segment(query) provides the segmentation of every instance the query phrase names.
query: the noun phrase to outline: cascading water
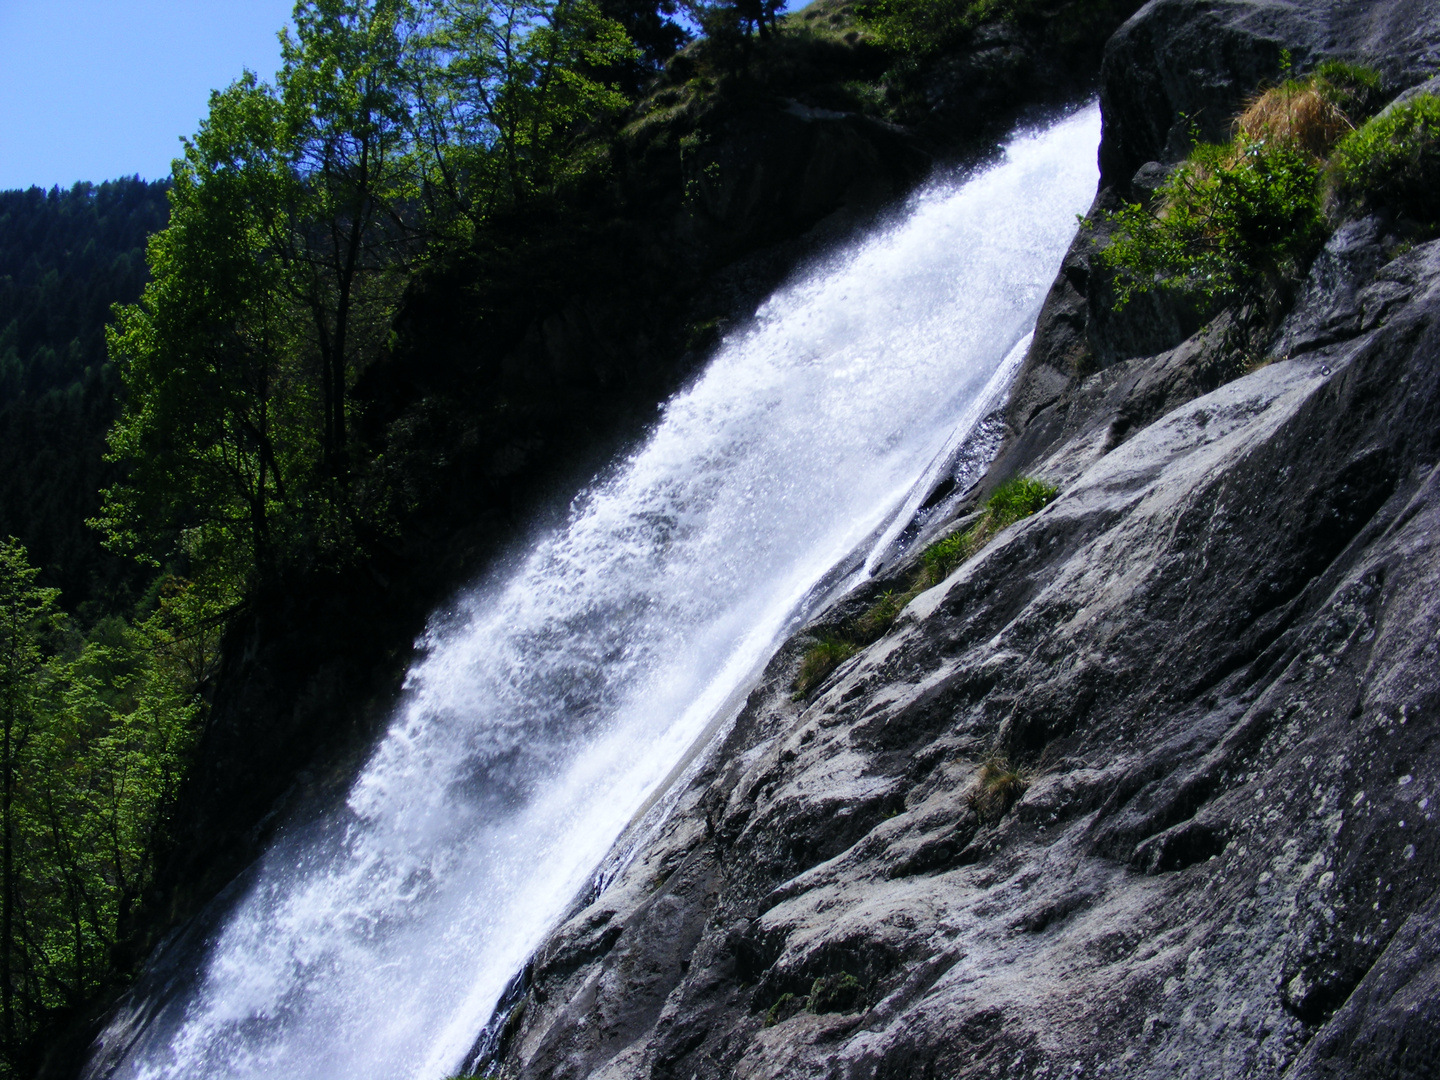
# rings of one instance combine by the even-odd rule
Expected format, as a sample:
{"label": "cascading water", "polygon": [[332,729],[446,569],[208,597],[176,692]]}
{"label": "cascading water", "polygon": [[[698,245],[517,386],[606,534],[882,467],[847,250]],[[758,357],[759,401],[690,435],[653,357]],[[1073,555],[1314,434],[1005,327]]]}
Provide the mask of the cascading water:
{"label": "cascading water", "polygon": [[670,401],[648,441],[576,499],[563,525],[537,540],[527,557],[467,593],[430,631],[396,716],[339,808],[282,833],[172,995],[157,993],[130,1015],[128,1035],[113,1029],[91,1073],[124,1077],[433,1080],[455,1070],[514,972],[539,945],[640,807],[769,655],[810,589],[859,543],[882,532],[999,365],[1026,333],[1096,182],[1098,111],[1093,105],[1044,131],[1014,137],[999,163],[968,179],[935,183],[912,199],[902,218],[769,299],[750,328],[728,339],[698,381]]}

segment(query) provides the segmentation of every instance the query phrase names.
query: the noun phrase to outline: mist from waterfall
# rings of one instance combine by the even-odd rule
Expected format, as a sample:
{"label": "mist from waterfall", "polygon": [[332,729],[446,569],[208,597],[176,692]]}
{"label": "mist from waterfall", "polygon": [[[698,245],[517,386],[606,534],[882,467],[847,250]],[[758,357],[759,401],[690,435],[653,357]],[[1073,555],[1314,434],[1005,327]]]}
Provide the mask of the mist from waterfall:
{"label": "mist from waterfall", "polygon": [[702,375],[668,402],[648,438],[576,497],[563,521],[433,619],[395,715],[339,806],[282,830],[209,940],[180,964],[193,972],[168,996],[142,986],[124,1038],[134,1037],[113,1072],[108,1054],[98,1074],[134,1078],[438,1079],[456,1071],[510,978],[557,923],[632,817],[771,654],[805,597],[830,569],[891,521],[1001,364],[1026,334],[1095,188],[1099,111],[1092,105],[1044,130],[1017,134],[994,164],[967,177],[934,181],[887,224],[805,273],[767,300],[751,325],[727,338]]}

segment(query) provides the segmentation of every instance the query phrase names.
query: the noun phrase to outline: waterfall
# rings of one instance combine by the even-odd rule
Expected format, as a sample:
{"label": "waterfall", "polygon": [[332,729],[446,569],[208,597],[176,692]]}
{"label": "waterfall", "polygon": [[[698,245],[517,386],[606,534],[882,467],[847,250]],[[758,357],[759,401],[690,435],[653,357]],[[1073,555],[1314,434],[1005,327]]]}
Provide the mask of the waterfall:
{"label": "waterfall", "polygon": [[1092,105],[1044,130],[1018,133],[984,171],[930,183],[889,222],[777,291],[746,328],[729,336],[696,381],[669,401],[647,439],[576,497],[563,521],[433,619],[394,716],[340,805],[282,830],[202,944],[175,943],[106,1034],[89,1075],[144,1078],[437,1079],[455,1071],[512,976],[562,916],[633,816],[767,660],[815,584],[867,538],[883,536],[936,456],[952,441],[986,384],[1025,336],[1095,187],[1099,110]]}

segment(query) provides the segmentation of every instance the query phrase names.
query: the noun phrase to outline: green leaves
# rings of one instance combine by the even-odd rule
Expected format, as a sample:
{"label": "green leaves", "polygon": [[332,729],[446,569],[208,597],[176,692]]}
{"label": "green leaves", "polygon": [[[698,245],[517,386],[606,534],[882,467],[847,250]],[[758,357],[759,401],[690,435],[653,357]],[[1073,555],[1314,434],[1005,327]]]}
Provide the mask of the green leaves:
{"label": "green leaves", "polygon": [[1337,196],[1345,202],[1390,208],[1416,222],[1428,234],[1440,229],[1440,98],[1423,93],[1411,101],[1387,111],[1345,138],[1337,147],[1330,172]]}
{"label": "green leaves", "polygon": [[175,167],[170,226],[152,239],[148,252],[153,278],[139,304],[118,309],[108,342],[126,389],[126,408],[110,434],[110,458],[131,464],[126,480],[106,491],[100,523],[114,545],[159,560],[180,552],[219,559],[226,574],[246,575],[267,566],[294,538],[283,535],[289,500],[300,484],[317,438],[293,297],[295,258],[287,225],[298,187],[283,138],[281,102],[249,75],[212,98],[210,115]]}
{"label": "green leaves", "polygon": [[108,490],[98,522],[112,545],[162,564],[186,558],[196,578],[247,585],[303,558],[342,562],[354,551],[359,521],[369,530],[387,502],[381,491],[362,507],[353,478],[366,465],[353,448],[350,392],[359,373],[381,355],[409,272],[434,249],[464,243],[497,210],[522,204],[566,179],[576,137],[627,101],[607,75],[637,55],[622,29],[587,0],[303,0],[282,43],[284,65],[273,88],[249,73],[211,99],[210,113],[175,165],[170,226],[152,240],[148,253],[153,279],[139,304],[119,309],[108,345],[127,389],[125,411],[110,435],[110,459],[130,466],[125,479]]}
{"label": "green leaves", "polygon": [[[110,953],[152,871],[157,832],[171,805],[197,725],[200,703],[192,670],[182,662],[165,600],[152,618],[136,628],[115,617],[97,624],[87,642],[67,645],[55,590],[38,587],[25,550],[13,539],[0,543],[0,853],[0,1003],[6,1064],[13,1066],[21,1044],[54,1008],[77,1005],[98,989],[107,974]],[[189,590],[171,589],[169,600]]]}
{"label": "green leaves", "polygon": [[873,26],[883,41],[893,49],[907,55],[928,56],[940,51],[964,36],[998,5],[992,0],[863,0],[856,10],[863,21]]}
{"label": "green leaves", "polygon": [[1233,298],[1267,277],[1307,259],[1322,241],[1325,227],[1317,185],[1319,171],[1313,160],[1299,149],[1274,139],[1252,140],[1242,136],[1229,146],[1200,145],[1155,193],[1158,213],[1134,203],[1113,216],[1119,232],[1100,258],[1116,272],[1117,306],[1124,307],[1136,294],[1164,287],[1210,300]]}
{"label": "green leaves", "polygon": [[567,174],[568,154],[577,135],[587,127],[629,104],[613,78],[639,55],[620,24],[602,15],[592,0],[524,0],[506,5],[485,0],[433,0],[424,7],[424,32],[416,38],[417,64],[414,77],[417,144],[429,176],[448,194],[452,209],[475,225],[503,207],[519,204],[547,189]]}

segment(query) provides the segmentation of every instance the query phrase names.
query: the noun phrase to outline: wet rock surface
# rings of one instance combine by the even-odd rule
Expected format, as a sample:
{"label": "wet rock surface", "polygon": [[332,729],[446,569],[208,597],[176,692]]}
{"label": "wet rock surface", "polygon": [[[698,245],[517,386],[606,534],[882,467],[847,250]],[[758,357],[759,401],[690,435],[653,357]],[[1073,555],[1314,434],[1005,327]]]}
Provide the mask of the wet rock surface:
{"label": "wet rock surface", "polygon": [[[477,1063],[509,1077],[1287,1077],[1425,1077],[1440,1074],[1440,800],[1440,241],[1398,248],[1375,217],[1336,232],[1279,328],[1256,327],[1254,311],[1224,311],[1163,349],[1077,364],[1085,319],[1062,319],[1067,279],[1086,276],[1083,250],[1067,259],[1011,407],[1011,434],[990,481],[1022,471],[1060,485],[1061,496],[913,601],[887,635],[845,662],[805,701],[791,696],[805,636],[778,653],[730,731],[614,882],[583,905],[534,958]],[[1111,48],[1127,49],[1147,17],[1298,19],[1308,37],[1265,36],[1297,51],[1352,19],[1420,18],[1406,42],[1440,26],[1427,5],[1160,3],[1148,5]],[[1145,145],[1136,165],[1162,158],[1163,146]]]}
{"label": "wet rock surface", "polygon": [[[1159,1076],[1424,1076],[1440,1061],[1433,944],[1439,865],[1440,609],[1440,241],[1384,264],[1378,278],[1406,292],[1372,328],[1268,364],[1168,412],[1113,448],[1100,423],[1065,440],[1033,470],[1062,482],[1062,497],[913,602],[889,635],[841,667],[809,702],[790,699],[801,641],[784,650],[659,836],[646,843],[619,881],[560,929],[538,957],[501,1051],[507,1076],[561,1077],[1090,1075]],[[1026,780],[1022,796],[998,817],[976,812],[981,762],[1000,755]],[[852,997],[827,988],[848,976]]]}

